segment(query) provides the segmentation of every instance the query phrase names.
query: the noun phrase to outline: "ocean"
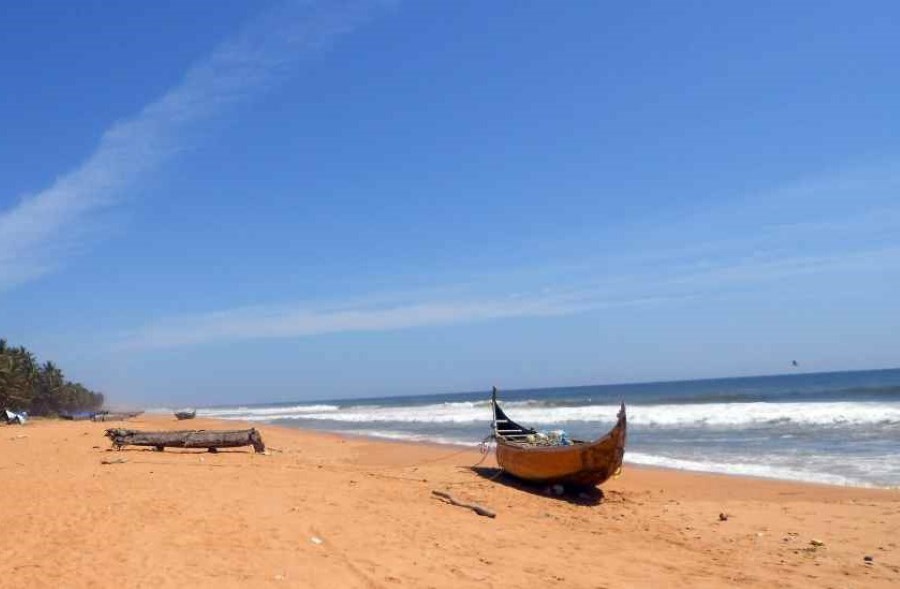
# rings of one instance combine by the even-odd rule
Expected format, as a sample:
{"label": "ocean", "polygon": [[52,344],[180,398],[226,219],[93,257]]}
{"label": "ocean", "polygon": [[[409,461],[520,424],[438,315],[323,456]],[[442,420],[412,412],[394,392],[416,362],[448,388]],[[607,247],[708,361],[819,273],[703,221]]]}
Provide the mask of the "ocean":
{"label": "ocean", "polygon": [[[499,402],[514,421],[543,430],[565,430],[572,438],[591,439],[602,435],[613,425],[620,401],[626,402],[630,429],[625,462],[635,464],[852,486],[900,487],[900,369],[766,376],[651,383],[589,386],[500,391]],[[252,421],[390,439],[476,446],[490,433],[490,387],[483,391],[446,394],[200,408],[199,416]]]}

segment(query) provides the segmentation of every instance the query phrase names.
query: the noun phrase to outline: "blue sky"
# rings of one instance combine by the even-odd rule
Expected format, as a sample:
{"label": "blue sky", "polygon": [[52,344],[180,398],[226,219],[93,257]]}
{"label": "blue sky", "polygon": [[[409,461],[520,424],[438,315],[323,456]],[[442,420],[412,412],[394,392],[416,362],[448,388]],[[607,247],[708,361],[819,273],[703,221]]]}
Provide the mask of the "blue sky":
{"label": "blue sky", "polygon": [[59,363],[69,375],[123,403],[220,403],[399,394],[688,378],[784,372],[795,358],[806,371],[900,366],[900,137],[897,17],[895,3],[651,3],[636,8],[593,2],[163,2],[144,4],[96,2],[37,2],[7,7],[0,28],[0,335]]}

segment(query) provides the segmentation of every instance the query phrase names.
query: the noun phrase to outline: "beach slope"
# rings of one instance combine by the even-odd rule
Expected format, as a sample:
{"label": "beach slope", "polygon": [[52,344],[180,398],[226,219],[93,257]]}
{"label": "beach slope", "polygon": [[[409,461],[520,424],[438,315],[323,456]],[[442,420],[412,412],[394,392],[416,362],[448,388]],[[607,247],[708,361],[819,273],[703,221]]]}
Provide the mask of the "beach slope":
{"label": "beach slope", "polygon": [[[215,455],[196,450],[110,449],[103,430],[121,426],[139,429],[234,428],[247,425],[198,419],[186,423],[160,416],[142,416],[125,423],[35,421],[26,426],[0,426],[0,492],[5,507],[0,545],[0,586],[21,587],[449,587],[812,587],[898,587],[900,578],[900,491],[833,487],[629,467],[597,493],[552,497],[498,475],[492,457],[484,459],[476,450],[384,442],[266,426],[259,427],[270,454],[254,454],[251,448],[224,450]],[[483,517],[433,496],[436,489],[495,510],[497,518]]]}

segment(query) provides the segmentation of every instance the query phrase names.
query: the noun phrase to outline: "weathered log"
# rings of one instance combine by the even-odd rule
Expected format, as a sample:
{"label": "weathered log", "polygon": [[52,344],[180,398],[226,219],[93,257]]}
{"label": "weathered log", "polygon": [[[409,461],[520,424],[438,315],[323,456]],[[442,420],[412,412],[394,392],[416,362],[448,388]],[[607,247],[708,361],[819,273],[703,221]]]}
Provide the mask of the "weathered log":
{"label": "weathered log", "polygon": [[257,453],[265,453],[265,446],[259,433],[256,429],[223,431],[210,430],[166,431],[147,432],[117,428],[106,429],[106,435],[112,442],[113,446],[119,449],[127,445],[146,446],[153,446],[160,452],[166,447],[193,448],[206,448],[213,453],[218,448],[252,446]]}

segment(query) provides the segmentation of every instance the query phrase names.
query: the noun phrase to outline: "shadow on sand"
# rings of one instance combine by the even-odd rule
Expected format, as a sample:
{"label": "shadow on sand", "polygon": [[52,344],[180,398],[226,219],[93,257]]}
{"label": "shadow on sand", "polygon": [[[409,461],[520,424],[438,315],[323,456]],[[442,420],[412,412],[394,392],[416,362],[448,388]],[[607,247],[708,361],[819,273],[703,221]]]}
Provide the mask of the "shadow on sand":
{"label": "shadow on sand", "polygon": [[504,472],[500,468],[475,466],[471,467],[471,471],[483,479],[535,495],[572,504],[586,506],[595,506],[601,504],[605,498],[602,490],[596,487],[563,487],[562,495],[557,495],[550,485],[530,483],[516,478]]}

